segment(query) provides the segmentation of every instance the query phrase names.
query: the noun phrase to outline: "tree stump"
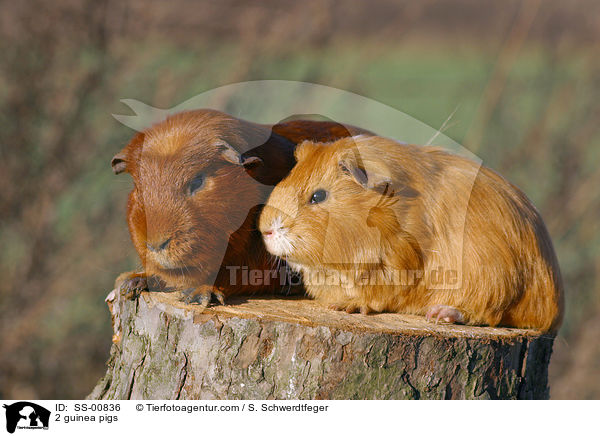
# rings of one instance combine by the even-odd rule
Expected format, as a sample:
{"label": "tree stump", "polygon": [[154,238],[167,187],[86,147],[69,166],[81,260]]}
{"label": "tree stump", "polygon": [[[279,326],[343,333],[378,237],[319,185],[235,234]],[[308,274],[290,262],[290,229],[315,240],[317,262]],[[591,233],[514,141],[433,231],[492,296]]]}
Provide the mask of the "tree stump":
{"label": "tree stump", "polygon": [[144,293],[135,301],[125,300],[116,289],[107,298],[113,321],[114,336],[107,372],[90,394],[88,399],[545,399],[549,397],[548,368],[554,338],[532,330],[464,326],[427,323],[422,317],[397,314],[360,315],[332,311],[311,300],[300,298],[252,298],[228,301],[228,305],[211,307],[202,312],[200,307],[179,302],[179,293]]}

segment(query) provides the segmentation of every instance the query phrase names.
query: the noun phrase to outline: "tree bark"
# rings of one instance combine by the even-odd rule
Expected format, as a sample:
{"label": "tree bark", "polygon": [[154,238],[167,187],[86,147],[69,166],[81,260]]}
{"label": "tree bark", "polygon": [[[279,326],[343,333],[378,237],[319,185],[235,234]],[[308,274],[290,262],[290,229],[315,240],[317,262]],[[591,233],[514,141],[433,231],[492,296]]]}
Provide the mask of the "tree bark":
{"label": "tree bark", "polygon": [[126,300],[115,289],[107,298],[113,321],[113,344],[106,374],[89,395],[88,399],[545,399],[549,397],[548,368],[554,337],[530,330],[464,326],[427,323],[422,317],[397,314],[360,315],[331,311],[311,300],[301,299],[250,298],[246,300],[230,300],[226,306],[211,307],[202,312],[197,306],[180,303],[177,293],[144,293],[135,301]]}

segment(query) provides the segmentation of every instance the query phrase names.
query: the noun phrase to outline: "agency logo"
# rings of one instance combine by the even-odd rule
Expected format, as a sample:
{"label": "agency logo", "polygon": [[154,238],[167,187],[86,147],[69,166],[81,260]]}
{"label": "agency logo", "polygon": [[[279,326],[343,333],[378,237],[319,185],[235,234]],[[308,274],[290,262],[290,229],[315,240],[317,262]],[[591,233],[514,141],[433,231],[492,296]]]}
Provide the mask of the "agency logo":
{"label": "agency logo", "polygon": [[6,410],[6,428],[9,433],[14,433],[16,429],[48,429],[50,417],[50,411],[43,407],[31,402],[22,401],[7,405],[2,405]]}

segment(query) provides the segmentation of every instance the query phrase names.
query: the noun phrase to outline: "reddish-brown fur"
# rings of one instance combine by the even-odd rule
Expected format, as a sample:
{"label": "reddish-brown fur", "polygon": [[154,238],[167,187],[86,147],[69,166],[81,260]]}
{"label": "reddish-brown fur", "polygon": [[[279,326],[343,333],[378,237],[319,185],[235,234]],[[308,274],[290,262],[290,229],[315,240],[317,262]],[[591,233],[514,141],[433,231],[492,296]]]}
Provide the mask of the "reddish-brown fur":
{"label": "reddish-brown fur", "polygon": [[[273,191],[259,219],[259,225],[269,251],[286,259],[289,265],[303,273],[303,280],[309,294],[334,308],[365,313],[387,311],[426,315],[430,318],[493,326],[499,325],[555,331],[560,324],[562,315],[562,284],[559,268],[549,235],[539,214],[523,193],[496,173],[469,160],[434,148],[402,145],[386,138],[358,136],[327,144],[304,143],[296,149],[297,164],[290,173]],[[319,189],[328,192],[324,200],[312,204],[310,200]]]}
{"label": "reddish-brown fur", "polygon": [[[134,185],[128,200],[127,219],[132,240],[142,262],[144,271],[132,274],[124,289],[133,295],[147,286],[147,277],[160,288],[188,290],[192,300],[199,297],[202,304],[207,304],[212,293],[221,298],[232,294],[263,292],[281,287],[278,276],[257,285],[244,284],[239,266],[262,271],[273,269],[274,261],[265,251],[256,224],[257,214],[273,186],[286,175],[294,164],[293,151],[297,142],[307,139],[332,140],[361,131],[352,127],[350,131],[335,122],[293,121],[272,126],[250,123],[213,110],[196,110],[176,114],[136,135],[124,149],[113,158],[112,165],[115,173],[126,171],[133,177]],[[191,194],[192,180],[200,174],[204,174],[204,182],[198,190]],[[235,283],[231,281],[229,267],[238,267]]]}

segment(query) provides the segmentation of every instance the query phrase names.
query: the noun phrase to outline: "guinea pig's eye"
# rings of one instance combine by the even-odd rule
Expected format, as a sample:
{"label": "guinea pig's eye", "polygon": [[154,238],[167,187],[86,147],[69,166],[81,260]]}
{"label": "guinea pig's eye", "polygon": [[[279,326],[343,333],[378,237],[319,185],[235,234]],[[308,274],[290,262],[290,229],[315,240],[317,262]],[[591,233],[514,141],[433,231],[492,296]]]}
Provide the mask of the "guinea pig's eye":
{"label": "guinea pig's eye", "polygon": [[188,191],[190,195],[192,195],[198,190],[203,187],[205,181],[205,177],[203,173],[199,173],[189,182],[188,187]]}
{"label": "guinea pig's eye", "polygon": [[319,189],[313,193],[310,199],[310,204],[315,204],[323,202],[327,197],[327,191],[323,190],[324,189]]}

